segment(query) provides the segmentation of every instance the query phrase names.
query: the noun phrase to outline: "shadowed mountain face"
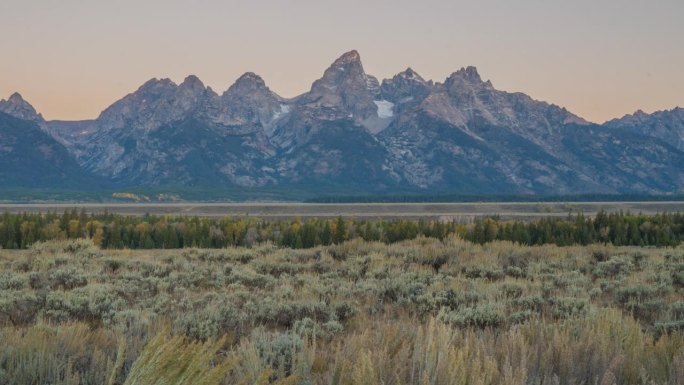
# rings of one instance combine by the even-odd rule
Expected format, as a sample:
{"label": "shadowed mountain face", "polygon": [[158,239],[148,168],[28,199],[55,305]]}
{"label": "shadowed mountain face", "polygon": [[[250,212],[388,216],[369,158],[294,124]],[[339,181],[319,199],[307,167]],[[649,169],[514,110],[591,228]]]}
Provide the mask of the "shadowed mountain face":
{"label": "shadowed mountain face", "polygon": [[590,123],[561,107],[535,100],[526,95],[497,90],[490,81],[483,81],[476,68],[470,66],[456,71],[443,82],[427,81],[411,68],[381,82],[365,72],[358,52],[350,51],[334,61],[312,85],[310,91],[288,100],[273,93],[256,73],[245,73],[220,96],[192,75],[178,85],[167,79],[152,79],[102,112],[96,120],[79,122],[45,122],[27,102],[15,95],[0,103],[0,110],[37,124],[45,132],[64,145],[80,168],[121,186],[179,185],[266,188],[304,188],[311,192],[377,193],[558,194],[599,193],[670,193],[684,191],[684,110],[679,109],[647,115],[641,112],[600,125]]}
{"label": "shadowed mountain face", "polygon": [[90,175],[78,165],[65,147],[45,132],[39,125],[32,121],[18,119],[10,115],[0,112],[0,185],[4,187],[43,188],[67,188],[72,187],[89,188],[106,186],[100,178]]}

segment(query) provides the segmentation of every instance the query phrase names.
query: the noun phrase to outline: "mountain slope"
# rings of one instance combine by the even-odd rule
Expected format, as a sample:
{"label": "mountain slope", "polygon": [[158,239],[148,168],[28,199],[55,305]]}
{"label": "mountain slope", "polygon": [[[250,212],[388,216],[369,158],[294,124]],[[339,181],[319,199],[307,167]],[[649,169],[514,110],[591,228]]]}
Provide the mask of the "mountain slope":
{"label": "mountain slope", "polygon": [[4,187],[15,187],[58,188],[77,189],[99,187],[103,186],[102,181],[86,172],[80,167],[63,146],[39,127],[35,122],[19,119],[4,113],[0,111],[0,185]]}
{"label": "mountain slope", "polygon": [[564,129],[563,146],[577,158],[576,164],[596,181],[609,188],[611,192],[628,193],[632,192],[654,194],[665,192],[684,192],[684,152],[680,151],[669,144],[656,138],[650,138],[640,134],[598,125],[569,125]]}
{"label": "mountain slope", "polygon": [[485,194],[678,193],[684,191],[684,109],[676,109],[648,115],[641,112],[600,125],[592,124],[561,107],[531,98],[523,93],[497,90],[491,81],[484,81],[475,67],[463,67],[440,82],[427,81],[411,68],[381,82],[365,72],[359,52],[350,51],[337,58],[304,94],[288,100],[270,90],[263,79],[254,73],[245,73],[220,95],[191,75],[178,85],[168,79],[152,79],[104,110],[96,120],[77,122],[46,122],[18,93],[0,104],[0,110],[36,123],[38,128],[63,144],[82,169],[121,187],[184,186],[304,191],[311,193],[379,194],[392,193],[452,194]]}

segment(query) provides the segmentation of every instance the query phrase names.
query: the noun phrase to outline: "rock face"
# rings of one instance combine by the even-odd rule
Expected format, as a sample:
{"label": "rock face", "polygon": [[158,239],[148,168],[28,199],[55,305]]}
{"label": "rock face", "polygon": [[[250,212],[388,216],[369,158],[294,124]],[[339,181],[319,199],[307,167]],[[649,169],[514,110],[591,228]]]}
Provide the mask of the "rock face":
{"label": "rock face", "polygon": [[287,116],[278,123],[270,140],[277,146],[277,152],[272,161],[280,183],[328,188],[332,191],[353,191],[361,189],[372,191],[385,190],[396,182],[389,172],[387,147],[372,134],[371,125],[383,123],[379,115],[379,107],[376,101],[380,91],[377,79],[365,73],[358,52],[352,50],[338,58],[311,87],[310,91],[292,100]]}
{"label": "rock face", "polygon": [[[397,77],[382,84],[404,84],[404,87],[392,87],[396,96],[387,89],[388,99],[396,101],[406,100],[409,104],[400,109],[400,116],[379,136],[389,149],[393,157],[391,164],[408,183],[423,189],[435,188],[462,193],[523,193],[566,194],[596,192],[655,192],[678,190],[682,184],[682,172],[664,159],[670,155],[675,164],[682,165],[681,154],[658,140],[643,142],[643,138],[591,124],[560,107],[537,101],[522,93],[510,93],[496,90],[490,81],[483,82],[475,67],[467,67],[455,72],[442,83],[431,85],[426,93],[424,82],[411,71],[398,79],[415,79],[412,86],[397,82]],[[652,145],[664,158],[646,160],[643,154]],[[655,171],[648,176],[638,171],[641,166]],[[626,146],[632,151],[614,151]]]}
{"label": "rock face", "polygon": [[219,111],[213,115],[216,123],[221,123],[227,126],[236,127],[245,127],[249,131],[258,131],[263,130],[270,135],[279,118],[287,114],[290,107],[283,99],[266,87],[264,80],[254,73],[248,72],[243,75],[221,96]]}
{"label": "rock face", "polygon": [[264,160],[273,150],[260,123],[268,112],[268,100],[259,98],[267,94],[267,89],[261,90],[252,76],[244,75],[223,96],[219,96],[194,76],[188,76],[179,86],[168,79],[153,79],[108,108],[92,123],[95,129],[91,135],[76,137],[70,148],[84,168],[109,179],[119,185],[215,185],[262,186],[272,181],[260,169]]}
{"label": "rock face", "polygon": [[273,141],[280,147],[285,148],[305,144],[312,135],[317,135],[323,126],[327,126],[327,122],[336,121],[345,121],[350,127],[363,125],[366,120],[377,117],[378,106],[374,103],[375,97],[379,92],[379,85],[377,79],[365,74],[358,52],[352,51],[341,56],[324,72],[323,76],[312,84],[310,91],[294,99],[290,108],[291,112],[289,119],[283,122],[274,133]]}
{"label": "rock face", "polygon": [[671,193],[684,191],[684,110],[678,109],[647,115],[640,112],[602,125],[592,124],[561,107],[532,99],[524,94],[497,90],[490,81],[484,81],[474,66],[459,69],[442,82],[427,81],[411,68],[381,82],[365,72],[358,52],[352,50],[338,58],[304,94],[288,100],[269,90],[262,78],[252,72],[244,74],[220,96],[192,75],[178,85],[167,79],[152,79],[102,112],[96,120],[79,122],[46,122],[18,95],[0,103],[0,111],[34,122],[64,145],[82,168],[120,186],[176,185],[281,189],[303,189],[310,193],[412,193],[517,194],[638,193]]}
{"label": "rock face", "polygon": [[323,77],[315,81],[312,86],[310,92],[301,97],[298,104],[305,107],[318,110],[327,110],[335,115],[326,115],[330,117],[343,118],[349,117],[361,121],[376,114],[377,107],[373,102],[379,91],[379,84],[377,79],[365,73],[358,52],[350,51],[339,58],[324,72]]}

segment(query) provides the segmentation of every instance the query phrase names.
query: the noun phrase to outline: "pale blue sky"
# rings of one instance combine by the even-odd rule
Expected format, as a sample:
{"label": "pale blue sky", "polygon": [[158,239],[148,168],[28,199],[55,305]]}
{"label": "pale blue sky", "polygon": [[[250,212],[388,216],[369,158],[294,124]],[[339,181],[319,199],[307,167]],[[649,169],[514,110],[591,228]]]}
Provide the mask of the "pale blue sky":
{"label": "pale blue sky", "polygon": [[550,0],[424,1],[381,0],[313,1],[121,0],[117,1],[77,0],[0,0],[0,99],[18,90],[49,119],[92,119],[104,108],[152,77],[168,77],[177,82],[192,73],[220,93],[245,71],[260,73],[271,89],[288,98],[305,91],[336,57],[352,48],[360,51],[366,71],[384,79],[410,66],[424,77],[440,81],[462,66],[473,65],[499,89],[525,92],[535,98],[559,104],[590,120],[601,121],[641,109],[652,111],[684,105],[684,0],[642,1],[593,0],[557,1]]}

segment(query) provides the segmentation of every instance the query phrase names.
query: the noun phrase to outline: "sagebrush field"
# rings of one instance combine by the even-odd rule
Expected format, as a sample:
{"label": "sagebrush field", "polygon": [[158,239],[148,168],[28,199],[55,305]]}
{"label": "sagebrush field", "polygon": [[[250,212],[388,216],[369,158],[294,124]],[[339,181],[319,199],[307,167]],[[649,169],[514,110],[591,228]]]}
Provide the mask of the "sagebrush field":
{"label": "sagebrush field", "polygon": [[423,237],[391,244],[356,239],[335,245],[296,250],[265,243],[249,248],[158,250],[100,250],[88,240],[38,242],[26,250],[0,250],[0,384],[13,384],[179,384],[681,384],[684,373],[684,249],[595,246],[525,246],[499,241],[478,245],[453,235],[441,240]]}

